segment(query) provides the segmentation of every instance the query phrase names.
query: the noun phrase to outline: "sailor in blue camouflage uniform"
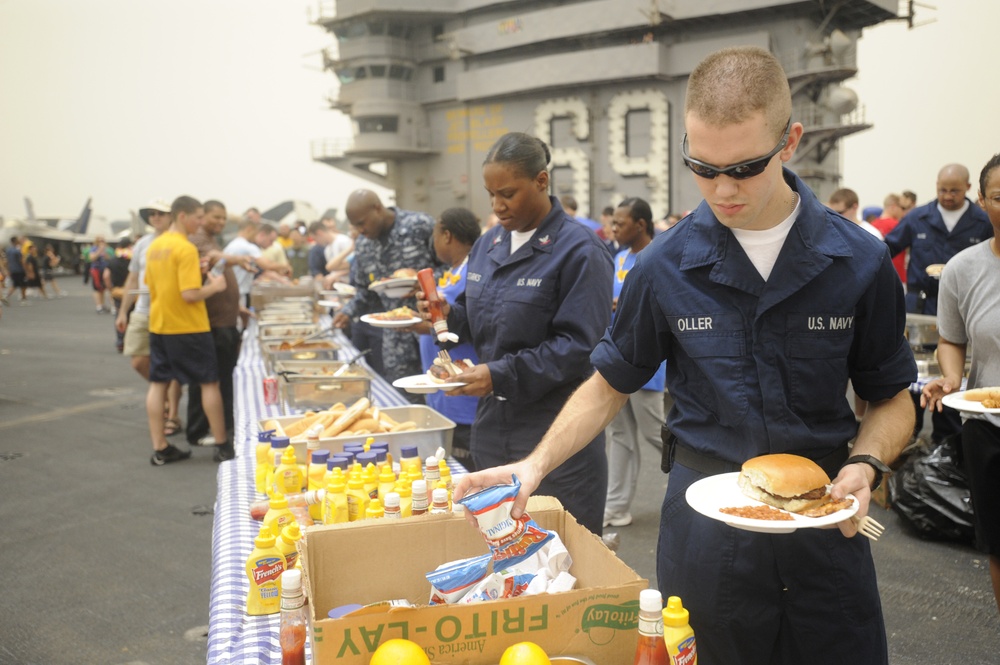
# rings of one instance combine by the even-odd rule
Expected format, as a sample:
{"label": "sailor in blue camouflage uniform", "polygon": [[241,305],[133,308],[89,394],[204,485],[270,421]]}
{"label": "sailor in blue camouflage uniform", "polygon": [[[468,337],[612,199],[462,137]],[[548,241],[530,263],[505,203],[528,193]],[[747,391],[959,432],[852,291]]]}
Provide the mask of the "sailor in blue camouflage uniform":
{"label": "sailor in blue camouflage uniform", "polygon": [[[405,268],[417,270],[435,265],[430,241],[436,220],[428,214],[384,206],[376,193],[362,189],[354,192],[349,196],[345,209],[349,221],[359,232],[351,274],[351,284],[357,289],[356,294],[333,319],[333,326],[344,329],[351,320],[366,314],[391,310],[405,305],[416,309],[415,298],[393,298],[371,291],[368,287],[374,281],[391,277],[394,271]],[[422,372],[417,335],[413,332],[390,329],[382,329],[382,359],[385,379],[391,381]]]}

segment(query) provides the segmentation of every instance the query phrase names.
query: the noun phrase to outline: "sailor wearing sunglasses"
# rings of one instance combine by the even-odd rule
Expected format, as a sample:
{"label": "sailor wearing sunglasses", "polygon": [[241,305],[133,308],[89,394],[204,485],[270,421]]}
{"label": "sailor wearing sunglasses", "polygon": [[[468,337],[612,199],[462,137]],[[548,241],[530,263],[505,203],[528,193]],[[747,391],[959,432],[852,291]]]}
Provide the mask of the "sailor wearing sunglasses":
{"label": "sailor wearing sunglasses", "polygon": [[[698,639],[700,663],[887,663],[886,637],[869,543],[848,520],[837,529],[802,529],[782,535],[743,531],[696,513],[684,497],[689,485],[710,475],[738,471],[744,461],[759,454],[789,452],[815,459],[834,478],[833,497],[854,493],[864,516],[879,469],[898,455],[912,429],[912,406],[907,390],[917,373],[905,337],[904,295],[885,244],[822,205],[799,177],[782,167],[794,156],[804,130],[791,119],[791,97],[785,73],[769,51],[741,46],[712,54],[694,69],[688,83],[682,156],[705,199],[689,216],[659,236],[638,256],[623,285],[615,320],[590,357],[596,371],[575,393],[532,454],[522,462],[473,474],[457,483],[456,496],[516,473],[523,486],[514,513],[547,472],[589,441],[666,360],[666,383],[675,404],[667,418],[666,465],[673,464],[662,509],[656,573],[661,592],[683,597]],[[870,405],[859,431],[846,392],[848,378]]]}

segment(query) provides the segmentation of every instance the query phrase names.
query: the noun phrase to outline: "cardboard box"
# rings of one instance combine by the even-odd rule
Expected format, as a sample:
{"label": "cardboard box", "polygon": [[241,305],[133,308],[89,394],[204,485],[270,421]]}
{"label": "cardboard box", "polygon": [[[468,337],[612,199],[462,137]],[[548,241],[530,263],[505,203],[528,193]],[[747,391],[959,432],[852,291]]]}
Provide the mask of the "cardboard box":
{"label": "cardboard box", "polygon": [[[407,638],[421,645],[433,663],[477,665],[496,664],[507,646],[526,640],[539,644],[550,656],[573,655],[590,658],[598,665],[615,665],[633,661],[637,640],[638,596],[649,584],[605,547],[602,541],[584,528],[552,497],[531,497],[527,511],[541,527],[558,532],[574,560],[570,571],[577,579],[576,589],[568,592],[516,598],[463,605],[426,605],[431,591],[424,574],[447,562],[484,553],[488,550],[482,535],[460,515],[429,515],[397,521],[376,520],[309,528],[300,544],[310,609],[310,636],[315,664],[367,665],[378,644],[393,638]],[[351,603],[365,604],[404,598],[417,606],[329,620],[329,609]]]}

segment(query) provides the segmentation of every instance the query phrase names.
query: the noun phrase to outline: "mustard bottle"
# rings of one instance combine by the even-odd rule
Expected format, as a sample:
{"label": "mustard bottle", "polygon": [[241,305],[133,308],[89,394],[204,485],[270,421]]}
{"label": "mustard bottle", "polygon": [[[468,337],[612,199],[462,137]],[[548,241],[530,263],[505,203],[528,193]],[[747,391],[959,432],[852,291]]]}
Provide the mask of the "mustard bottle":
{"label": "mustard bottle", "polygon": [[265,480],[264,491],[269,497],[273,495],[274,491],[274,473],[281,462],[281,456],[286,448],[290,446],[290,440],[288,437],[276,436],[272,436],[271,441],[271,447],[268,458],[268,462],[265,474]]}
{"label": "mustard bottle", "polygon": [[681,599],[676,596],[670,596],[662,612],[664,631],[664,640],[667,648],[668,662],[672,665],[697,665],[697,651],[694,631],[689,624],[689,611],[683,607]]}
{"label": "mustard bottle", "polygon": [[268,430],[258,433],[258,441],[256,445],[255,452],[256,467],[255,468],[255,491],[263,495],[266,491],[266,479],[268,470],[271,464],[270,456],[271,444],[271,437],[274,433],[274,430]]}
{"label": "mustard bottle", "polygon": [[246,573],[250,583],[250,587],[247,597],[247,615],[255,616],[280,613],[280,577],[285,568],[284,557],[275,545],[275,538],[267,525],[261,528],[254,542],[254,547],[246,563]]}
{"label": "mustard bottle", "polygon": [[378,498],[383,499],[389,492],[393,491],[396,481],[396,475],[389,466],[383,465],[378,477]]}
{"label": "mustard bottle", "polygon": [[353,474],[348,478],[347,489],[347,500],[349,521],[353,522],[365,519],[370,498],[364,487],[364,482],[361,474]]}
{"label": "mustard bottle", "polygon": [[412,516],[412,492],[411,485],[408,479],[401,476],[395,486],[394,491],[399,494],[400,500],[400,514],[401,518],[407,518]]}
{"label": "mustard bottle", "polygon": [[365,492],[368,494],[370,500],[378,497],[379,477],[377,468],[374,463],[369,463],[365,468],[362,475]]}
{"label": "mustard bottle", "polygon": [[366,519],[378,519],[384,517],[384,509],[378,497],[376,497],[371,499],[366,512]]}
{"label": "mustard bottle", "polygon": [[450,495],[453,489],[453,481],[450,467],[448,466],[447,461],[442,459],[438,463],[440,476],[441,480],[445,482]]}
{"label": "mustard bottle", "polygon": [[288,503],[284,495],[279,493],[275,495],[271,498],[269,508],[263,519],[263,525],[269,529],[275,538],[279,537],[282,529],[288,524],[294,521],[294,517],[288,506]]}
{"label": "mustard bottle", "polygon": [[284,558],[285,562],[285,569],[289,570],[295,567],[298,563],[298,557],[297,542],[301,539],[302,535],[300,528],[297,522],[293,521],[282,529],[280,537],[276,539],[276,546]]}
{"label": "mustard bottle", "polygon": [[[329,451],[325,449],[319,449],[310,452],[310,464],[308,468],[307,479],[307,490],[317,490],[325,488],[324,478],[327,472],[327,461],[329,457]],[[309,512],[314,521],[322,521],[322,503],[317,503],[309,506]]]}
{"label": "mustard bottle", "polygon": [[346,492],[346,485],[343,476],[332,475],[327,485],[324,501],[324,507],[323,524],[330,524],[345,523],[349,521],[349,517],[348,500]]}
{"label": "mustard bottle", "polygon": [[284,494],[298,493],[302,491],[303,483],[303,475],[301,469],[298,465],[294,448],[290,446],[284,450],[281,456],[280,465],[275,469],[274,476],[274,492]]}

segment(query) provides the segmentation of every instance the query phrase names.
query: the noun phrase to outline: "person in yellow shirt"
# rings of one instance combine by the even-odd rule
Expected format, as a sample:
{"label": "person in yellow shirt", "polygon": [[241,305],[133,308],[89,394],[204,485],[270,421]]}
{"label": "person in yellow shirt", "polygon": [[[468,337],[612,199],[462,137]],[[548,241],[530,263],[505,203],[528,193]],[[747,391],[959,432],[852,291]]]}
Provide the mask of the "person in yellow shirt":
{"label": "person in yellow shirt", "polygon": [[201,227],[205,216],[202,204],[190,196],[179,196],[171,205],[171,227],[151,243],[148,250],[145,281],[149,288],[150,302],[150,351],[149,390],[147,394],[146,407],[153,447],[151,465],[158,466],[186,459],[191,456],[191,450],[183,451],[168,443],[164,434],[163,405],[170,380],[200,384],[202,404],[213,436],[218,443],[214,459],[220,462],[233,457],[233,446],[226,430],[216,356],[204,299],[227,288],[224,276],[209,274],[204,285],[198,251],[187,237]]}

